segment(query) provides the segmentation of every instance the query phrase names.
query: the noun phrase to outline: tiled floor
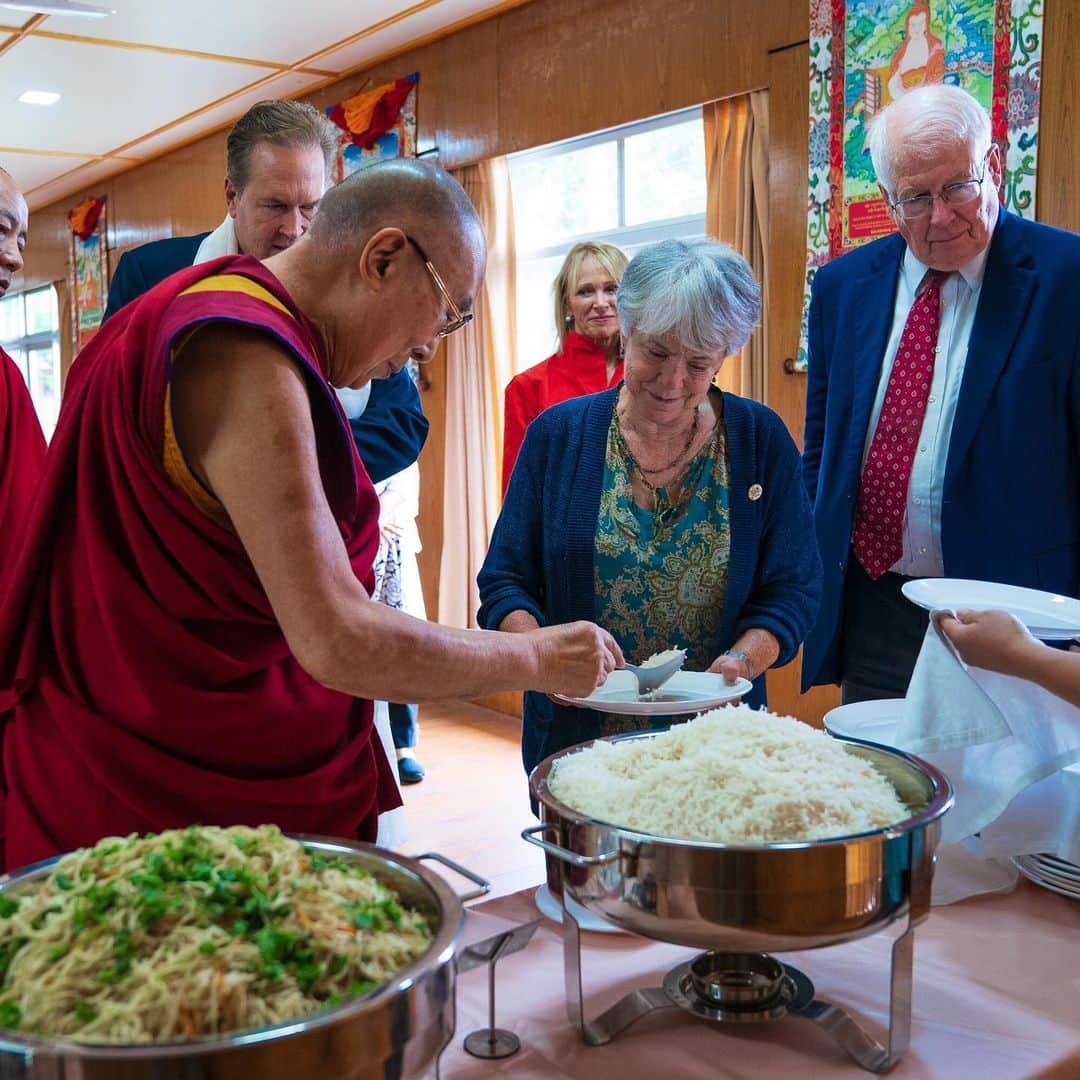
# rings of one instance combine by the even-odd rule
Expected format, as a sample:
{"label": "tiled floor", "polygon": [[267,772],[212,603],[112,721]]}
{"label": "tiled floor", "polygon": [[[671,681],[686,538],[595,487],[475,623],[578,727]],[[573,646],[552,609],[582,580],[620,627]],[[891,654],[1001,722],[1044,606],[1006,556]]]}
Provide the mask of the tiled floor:
{"label": "tiled floor", "polygon": [[457,861],[492,881],[491,896],[504,895],[544,880],[544,854],[520,838],[521,829],[537,823],[529,808],[526,777],[520,760],[520,723],[515,718],[486,708],[459,702],[420,708],[420,734],[417,757],[427,772],[423,782],[404,788],[408,837],[399,847],[406,855],[433,850]]}

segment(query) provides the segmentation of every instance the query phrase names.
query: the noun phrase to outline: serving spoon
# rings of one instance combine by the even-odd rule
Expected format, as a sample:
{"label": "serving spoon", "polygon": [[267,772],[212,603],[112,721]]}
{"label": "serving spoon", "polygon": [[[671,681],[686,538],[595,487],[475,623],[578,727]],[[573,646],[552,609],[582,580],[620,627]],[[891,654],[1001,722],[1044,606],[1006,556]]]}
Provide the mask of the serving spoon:
{"label": "serving spoon", "polygon": [[638,696],[641,697],[658,689],[683,667],[686,659],[686,650],[678,650],[679,655],[663,663],[654,665],[637,665],[626,663],[624,668],[633,673],[638,681]]}

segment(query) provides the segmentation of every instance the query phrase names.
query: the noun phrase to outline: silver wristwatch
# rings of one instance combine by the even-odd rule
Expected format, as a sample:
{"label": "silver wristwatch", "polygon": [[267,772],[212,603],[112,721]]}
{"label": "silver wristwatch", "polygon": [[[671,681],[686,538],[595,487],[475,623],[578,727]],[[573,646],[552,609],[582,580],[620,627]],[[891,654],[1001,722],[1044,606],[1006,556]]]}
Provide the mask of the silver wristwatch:
{"label": "silver wristwatch", "polygon": [[746,665],[747,676],[750,677],[753,670],[753,666],[750,657],[743,652],[736,650],[726,650],[720,655],[732,657],[741,661]]}

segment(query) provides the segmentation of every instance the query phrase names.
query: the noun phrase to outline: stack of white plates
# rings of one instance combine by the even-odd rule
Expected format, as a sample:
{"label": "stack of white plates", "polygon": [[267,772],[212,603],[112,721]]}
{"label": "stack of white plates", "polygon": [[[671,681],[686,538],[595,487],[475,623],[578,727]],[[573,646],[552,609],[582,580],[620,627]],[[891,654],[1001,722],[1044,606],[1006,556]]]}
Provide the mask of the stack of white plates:
{"label": "stack of white plates", "polygon": [[1075,864],[1048,854],[1034,854],[1013,857],[1012,862],[1023,875],[1042,887],[1072,898],[1080,899],[1080,865]]}

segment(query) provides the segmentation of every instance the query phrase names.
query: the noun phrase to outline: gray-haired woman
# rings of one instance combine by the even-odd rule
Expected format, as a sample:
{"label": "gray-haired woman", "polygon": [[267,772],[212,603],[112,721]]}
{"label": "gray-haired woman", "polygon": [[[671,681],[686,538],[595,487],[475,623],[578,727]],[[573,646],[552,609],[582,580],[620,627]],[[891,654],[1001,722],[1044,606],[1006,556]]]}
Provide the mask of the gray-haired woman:
{"label": "gray-haired woman", "polygon": [[[761,404],[716,390],[712,383],[725,358],[745,343],[760,312],[760,291],[746,262],[722,243],[668,241],[645,248],[630,262],[619,287],[618,312],[625,353],[625,378],[621,387],[558,404],[530,425],[479,580],[481,625],[513,633],[579,619],[592,619],[609,629],[631,661],[677,645],[688,649],[687,668],[755,680],[747,703],[764,703],[764,670],[793,658],[818,609],[821,572],[798,452],[780,418]],[[565,746],[622,729],[639,718],[614,717],[557,705],[541,694],[526,694],[522,750],[526,769]]]}

